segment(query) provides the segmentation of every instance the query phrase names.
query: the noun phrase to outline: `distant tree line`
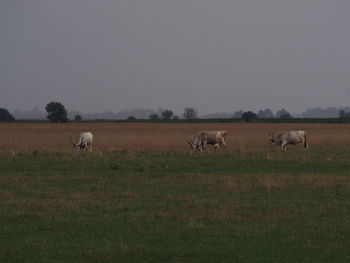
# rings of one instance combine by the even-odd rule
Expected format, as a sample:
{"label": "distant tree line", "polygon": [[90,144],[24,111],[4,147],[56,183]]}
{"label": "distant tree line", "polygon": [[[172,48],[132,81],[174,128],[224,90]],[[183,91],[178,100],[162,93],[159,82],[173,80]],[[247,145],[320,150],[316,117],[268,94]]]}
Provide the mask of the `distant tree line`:
{"label": "distant tree line", "polygon": [[338,115],[339,117],[339,119],[350,119],[350,111],[348,112],[347,112],[344,110],[340,110]]}
{"label": "distant tree line", "polygon": [[153,113],[149,115],[149,119],[154,120],[168,120],[177,119],[178,117],[174,115],[173,111],[172,111],[168,109],[164,109],[166,110],[162,110],[160,114],[154,113]]}
{"label": "distant tree line", "polygon": [[[160,114],[154,113],[153,113],[149,115],[149,119],[154,120],[175,120],[179,119],[178,116],[174,115],[173,111],[169,110],[170,109],[165,109],[160,112]],[[183,114],[183,118],[188,121],[190,121],[198,118],[198,111],[193,107],[186,107],[184,110]]]}
{"label": "distant tree line", "polygon": [[283,109],[280,110],[275,113],[277,114],[273,114],[273,113],[270,109],[266,108],[268,109],[260,110],[259,109],[258,113],[256,113],[252,111],[246,111],[240,110],[235,112],[232,117],[237,119],[240,118],[241,118],[248,122],[249,121],[256,119],[263,119],[274,118],[287,119],[292,118],[292,116],[287,110]]}
{"label": "distant tree line", "polygon": [[[160,108],[156,111],[148,109],[136,108],[131,110],[115,113],[111,112],[111,111],[103,113],[87,114],[82,115],[80,112],[75,111],[71,111],[68,113],[64,105],[60,102],[52,101],[47,104],[45,108],[47,113],[46,118],[52,122],[67,122],[68,120],[81,121],[84,119],[107,120],[118,120],[123,119],[128,121],[132,121],[140,119],[146,119],[164,121],[178,120],[179,118],[172,110]],[[209,119],[227,119],[231,118],[238,119],[242,119],[247,122],[259,119],[271,119],[273,118],[286,119],[294,118],[287,110],[283,108],[274,114],[269,108],[263,109],[256,112],[239,110],[233,113],[216,113],[199,116],[197,108],[193,107],[185,107],[180,118],[190,121],[200,118]],[[296,116],[296,118],[337,118],[346,120],[350,120],[350,107],[343,107],[339,108],[333,107],[323,109],[321,108],[309,108],[304,112]],[[46,116],[38,107],[34,107],[31,111],[21,111],[17,110],[14,115],[4,108],[0,108],[0,121],[14,121],[16,114],[23,117],[19,119],[30,119],[30,116],[34,116],[32,119],[42,119]]]}
{"label": "distant tree line", "polygon": [[339,115],[341,111],[348,112],[350,111],[350,107],[330,107],[324,108],[317,107],[313,108],[309,108],[305,111],[300,114],[300,117],[305,118],[336,118],[341,116]]}

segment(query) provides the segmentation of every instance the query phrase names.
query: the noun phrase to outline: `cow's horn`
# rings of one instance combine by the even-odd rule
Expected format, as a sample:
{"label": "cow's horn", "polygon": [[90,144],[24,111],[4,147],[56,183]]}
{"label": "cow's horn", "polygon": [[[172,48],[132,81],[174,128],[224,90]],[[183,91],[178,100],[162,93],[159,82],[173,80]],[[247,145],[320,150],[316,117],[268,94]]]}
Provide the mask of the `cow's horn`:
{"label": "cow's horn", "polygon": [[77,148],[77,145],[72,141],[70,141],[72,145],[76,148]]}

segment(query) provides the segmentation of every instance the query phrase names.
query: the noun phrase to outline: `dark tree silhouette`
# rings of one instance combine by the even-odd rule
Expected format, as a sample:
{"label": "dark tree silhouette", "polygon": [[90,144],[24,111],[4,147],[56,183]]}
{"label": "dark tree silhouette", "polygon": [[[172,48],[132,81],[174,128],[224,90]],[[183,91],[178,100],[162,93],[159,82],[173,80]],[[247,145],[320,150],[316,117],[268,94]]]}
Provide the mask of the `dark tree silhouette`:
{"label": "dark tree silhouette", "polygon": [[254,112],[250,111],[246,111],[248,112],[244,112],[241,117],[242,118],[247,122],[248,122],[254,119],[258,119],[257,115]]}
{"label": "dark tree silhouette", "polygon": [[75,120],[76,121],[82,121],[82,116],[78,114],[77,115],[76,114],[74,118]]}
{"label": "dark tree silhouette", "polygon": [[154,120],[159,120],[160,118],[161,117],[157,114],[156,113],[152,113],[151,115],[150,113],[149,119]]}
{"label": "dark tree silhouette", "polygon": [[186,107],[184,110],[183,117],[188,121],[190,121],[197,118],[198,112],[194,107]]}
{"label": "dark tree silhouette", "polygon": [[292,118],[291,114],[287,111],[284,109],[279,110],[276,114],[276,117],[279,118],[284,118],[284,119],[288,118]]}
{"label": "dark tree silhouette", "polygon": [[162,111],[161,114],[161,119],[166,120],[171,120],[173,116],[173,112],[170,110],[166,109]]}
{"label": "dark tree silhouette", "polygon": [[137,119],[133,116],[129,116],[127,119],[127,121],[133,121]]}
{"label": "dark tree silhouette", "polygon": [[11,114],[10,113],[7,109],[3,108],[0,108],[0,121],[14,121],[15,119],[13,115]]}
{"label": "dark tree silhouette", "polygon": [[51,102],[47,104],[45,108],[48,113],[47,118],[48,119],[52,122],[67,122],[68,120],[67,116],[67,112],[64,105],[59,102]]}

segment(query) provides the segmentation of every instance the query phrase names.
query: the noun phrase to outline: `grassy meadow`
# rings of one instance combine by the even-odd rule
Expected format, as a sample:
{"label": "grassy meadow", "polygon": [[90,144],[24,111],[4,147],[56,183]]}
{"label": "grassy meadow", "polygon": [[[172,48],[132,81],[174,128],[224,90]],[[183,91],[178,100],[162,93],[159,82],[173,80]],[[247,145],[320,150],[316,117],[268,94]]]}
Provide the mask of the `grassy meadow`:
{"label": "grassy meadow", "polygon": [[[51,124],[0,124],[0,262],[260,262],[350,262],[350,151],[349,126],[345,124],[117,124],[110,123]],[[196,130],[224,129],[228,131],[228,151],[215,152],[211,149],[203,153],[189,153],[186,143]],[[304,152],[301,145],[289,147],[285,155],[277,148],[267,149],[267,133],[291,129],[305,129],[309,132],[310,152]],[[94,134],[94,152],[75,153],[69,144],[70,138],[76,140],[79,132],[90,129]]]}

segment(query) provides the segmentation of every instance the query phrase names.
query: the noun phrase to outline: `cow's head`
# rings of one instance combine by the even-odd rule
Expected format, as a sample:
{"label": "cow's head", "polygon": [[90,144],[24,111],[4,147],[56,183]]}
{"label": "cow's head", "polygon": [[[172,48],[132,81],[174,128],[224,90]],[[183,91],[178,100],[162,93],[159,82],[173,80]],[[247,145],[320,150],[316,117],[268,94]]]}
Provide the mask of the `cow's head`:
{"label": "cow's head", "polygon": [[269,135],[269,147],[272,147],[276,145],[277,144],[276,139],[274,136],[274,133],[270,134]]}
{"label": "cow's head", "polygon": [[81,144],[75,144],[72,140],[72,138],[70,141],[72,145],[76,151],[82,150],[82,148],[83,148]]}
{"label": "cow's head", "polygon": [[191,141],[187,140],[187,142],[190,146],[191,149],[194,150],[198,149],[198,145],[196,145]]}
{"label": "cow's head", "polygon": [[75,150],[79,150],[81,148],[79,146],[72,141],[70,141]]}

